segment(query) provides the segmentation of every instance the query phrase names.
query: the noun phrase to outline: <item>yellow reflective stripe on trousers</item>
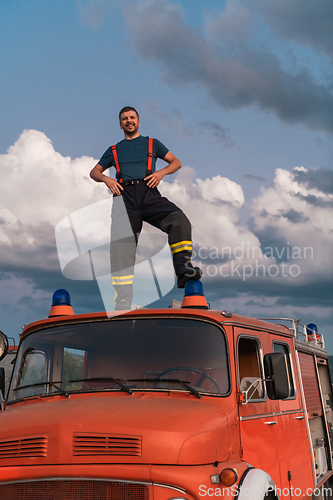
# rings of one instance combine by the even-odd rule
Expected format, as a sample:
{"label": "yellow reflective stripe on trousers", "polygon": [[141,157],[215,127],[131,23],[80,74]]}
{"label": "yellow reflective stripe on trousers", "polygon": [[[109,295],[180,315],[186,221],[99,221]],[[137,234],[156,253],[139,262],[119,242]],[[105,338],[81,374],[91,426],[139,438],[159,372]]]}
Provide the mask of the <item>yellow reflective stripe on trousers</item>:
{"label": "yellow reflective stripe on trousers", "polygon": [[133,282],[134,275],[129,275],[127,276],[112,276],[112,285],[119,285],[132,284]]}
{"label": "yellow reflective stripe on trousers", "polygon": [[171,249],[172,253],[173,254],[183,251],[187,250],[191,252],[192,252],[192,246],[188,246],[184,245],[185,246],[179,247],[181,248]]}
{"label": "yellow reflective stripe on trousers", "polygon": [[181,241],[170,245],[170,247],[171,249],[181,245],[188,245],[192,246],[192,241]]}

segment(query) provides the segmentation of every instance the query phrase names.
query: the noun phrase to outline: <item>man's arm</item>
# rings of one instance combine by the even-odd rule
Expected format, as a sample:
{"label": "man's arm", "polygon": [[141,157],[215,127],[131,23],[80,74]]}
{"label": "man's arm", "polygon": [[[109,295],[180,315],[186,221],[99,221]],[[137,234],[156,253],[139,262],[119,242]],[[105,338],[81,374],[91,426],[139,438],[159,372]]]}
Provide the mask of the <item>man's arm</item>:
{"label": "man's arm", "polygon": [[96,164],[94,168],[90,171],[90,176],[94,181],[99,182],[104,182],[106,186],[110,189],[113,194],[117,194],[117,195],[121,194],[121,190],[123,190],[123,188],[116,180],[111,178],[103,173],[105,169],[99,164]]}
{"label": "man's arm", "polygon": [[169,175],[174,173],[181,168],[182,164],[181,164],[180,160],[169,151],[162,160],[167,161],[168,165],[161,169],[146,177],[145,180],[148,180],[147,185],[152,188],[157,187],[165,175]]}

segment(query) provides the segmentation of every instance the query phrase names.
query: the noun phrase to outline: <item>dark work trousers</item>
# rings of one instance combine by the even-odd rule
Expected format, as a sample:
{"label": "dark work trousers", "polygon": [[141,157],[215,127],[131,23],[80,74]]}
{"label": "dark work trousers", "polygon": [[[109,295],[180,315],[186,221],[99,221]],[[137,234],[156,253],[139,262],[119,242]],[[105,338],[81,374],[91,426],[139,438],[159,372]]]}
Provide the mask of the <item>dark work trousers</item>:
{"label": "dark work trousers", "polygon": [[134,267],[138,238],[144,221],[168,234],[168,240],[172,254],[174,268],[177,276],[187,271],[187,264],[191,262],[192,252],[191,223],[183,212],[173,203],[161,195],[157,188],[149,188],[145,181],[141,180],[134,184],[126,185],[120,195],[114,196],[112,208],[111,243],[111,269],[112,283],[115,289],[115,305],[122,300],[127,300],[132,304]]}

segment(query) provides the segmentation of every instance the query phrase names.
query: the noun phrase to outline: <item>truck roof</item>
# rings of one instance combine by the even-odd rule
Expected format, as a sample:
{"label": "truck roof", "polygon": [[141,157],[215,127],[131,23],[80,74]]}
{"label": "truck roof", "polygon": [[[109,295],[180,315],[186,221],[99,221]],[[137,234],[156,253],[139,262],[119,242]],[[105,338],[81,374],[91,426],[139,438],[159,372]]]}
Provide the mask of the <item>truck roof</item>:
{"label": "truck roof", "polygon": [[205,309],[170,308],[166,309],[139,309],[127,311],[117,311],[88,313],[75,315],[58,316],[37,321],[25,326],[21,334],[21,338],[34,331],[59,325],[81,322],[102,321],[112,320],[116,318],[135,317],[173,316],[183,316],[213,321],[221,325],[232,325],[260,330],[271,331],[284,335],[293,336],[291,330],[283,324],[272,323],[264,320],[240,315],[227,313],[231,317],[226,317],[226,312],[217,310]]}

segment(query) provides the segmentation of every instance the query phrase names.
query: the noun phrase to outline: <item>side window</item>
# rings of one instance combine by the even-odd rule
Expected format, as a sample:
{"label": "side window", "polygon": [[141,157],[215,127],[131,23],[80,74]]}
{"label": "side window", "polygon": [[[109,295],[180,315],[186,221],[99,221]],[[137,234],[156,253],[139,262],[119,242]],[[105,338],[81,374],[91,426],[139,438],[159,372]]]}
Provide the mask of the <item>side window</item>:
{"label": "side window", "polygon": [[23,386],[32,384],[41,383],[47,380],[47,366],[45,353],[43,351],[37,350],[30,348],[25,354],[23,358],[20,373],[20,377],[18,385]]}
{"label": "side window", "polygon": [[260,359],[260,350],[261,346],[258,339],[251,337],[239,337],[238,344],[238,360],[239,384],[240,392],[249,390],[248,397],[249,402],[254,402],[265,399],[265,393],[263,383],[257,380],[263,378],[263,374],[262,365]]}
{"label": "side window", "polygon": [[296,393],[292,374],[291,363],[289,346],[287,344],[283,343],[279,343],[275,341],[273,341],[273,351],[275,352],[284,354],[287,368],[289,387],[289,394],[287,399],[291,399],[295,398]]}

